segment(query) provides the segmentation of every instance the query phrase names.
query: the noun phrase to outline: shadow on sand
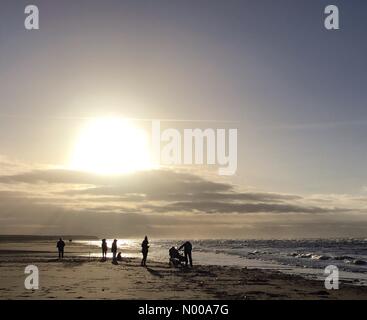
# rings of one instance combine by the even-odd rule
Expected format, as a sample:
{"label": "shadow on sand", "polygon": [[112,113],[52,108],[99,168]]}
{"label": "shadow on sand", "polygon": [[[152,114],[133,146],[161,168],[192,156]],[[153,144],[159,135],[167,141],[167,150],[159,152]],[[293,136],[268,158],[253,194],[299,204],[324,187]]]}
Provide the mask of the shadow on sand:
{"label": "shadow on sand", "polygon": [[152,269],[148,267],[146,268],[148,272],[154,276],[156,276],[160,278],[163,278],[164,277],[161,273],[156,270]]}

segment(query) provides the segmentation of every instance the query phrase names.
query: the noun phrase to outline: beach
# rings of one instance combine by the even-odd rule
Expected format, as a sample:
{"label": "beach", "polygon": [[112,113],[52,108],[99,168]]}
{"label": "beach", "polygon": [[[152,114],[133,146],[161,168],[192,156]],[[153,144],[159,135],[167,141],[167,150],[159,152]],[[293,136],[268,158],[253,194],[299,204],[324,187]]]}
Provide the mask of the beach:
{"label": "beach", "polygon": [[[190,300],[201,299],[231,299],[238,300],[279,299],[367,299],[367,286],[354,286],[352,281],[341,281],[339,290],[326,290],[323,281],[307,279],[298,275],[287,274],[276,270],[241,267],[237,266],[196,265],[192,268],[171,268],[167,262],[148,260],[147,267],[141,267],[139,257],[124,257],[117,265],[112,264],[110,259],[103,262],[98,256],[98,248],[82,245],[77,243],[69,244],[65,257],[62,261],[57,258],[53,242],[40,242],[35,246],[33,242],[20,244],[11,250],[9,243],[0,243],[0,299],[138,299],[186,299]],[[39,290],[27,290],[24,286],[24,281],[27,276],[24,272],[26,266],[31,264],[37,266],[39,270]]]}

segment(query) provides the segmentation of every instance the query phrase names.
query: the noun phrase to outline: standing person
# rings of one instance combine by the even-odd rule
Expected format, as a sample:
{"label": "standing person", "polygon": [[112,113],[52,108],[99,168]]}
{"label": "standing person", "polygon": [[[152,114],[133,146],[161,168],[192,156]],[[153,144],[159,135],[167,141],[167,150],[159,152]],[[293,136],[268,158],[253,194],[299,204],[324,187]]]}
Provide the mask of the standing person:
{"label": "standing person", "polygon": [[65,243],[62,239],[61,237],[57,243],[56,247],[58,248],[58,253],[59,259],[64,257],[64,251]]}
{"label": "standing person", "polygon": [[192,258],[192,244],[188,241],[181,245],[178,250],[182,250],[180,249],[184,248],[184,253],[186,262],[185,263],[186,267],[187,266],[189,261],[191,267],[193,267]]}
{"label": "standing person", "polygon": [[147,255],[148,255],[149,244],[147,236],[146,235],[141,245],[142,249],[142,253],[143,257],[141,262],[141,266],[146,266]]}
{"label": "standing person", "polygon": [[106,239],[102,239],[102,258],[104,261],[107,257],[107,252],[108,248],[107,244]]}
{"label": "standing person", "polygon": [[111,251],[113,254],[113,262],[118,262],[116,261],[117,247],[117,239],[114,239],[113,243],[112,244]]}

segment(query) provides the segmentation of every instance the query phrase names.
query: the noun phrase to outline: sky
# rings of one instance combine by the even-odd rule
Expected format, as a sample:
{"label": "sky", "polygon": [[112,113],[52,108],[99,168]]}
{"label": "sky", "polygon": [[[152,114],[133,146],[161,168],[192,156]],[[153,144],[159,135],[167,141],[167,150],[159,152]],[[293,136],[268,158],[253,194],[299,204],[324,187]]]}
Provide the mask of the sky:
{"label": "sky", "polygon": [[[366,1],[283,0],[233,1],[112,0],[32,1],[40,9],[40,29],[29,31],[24,28],[24,9],[29,1],[4,1],[0,5],[0,234],[95,234],[101,236],[133,237],[148,234],[154,236],[263,238],[280,237],[365,237],[367,224],[366,204],[367,200],[366,142],[367,126],[366,92],[367,84]],[[134,118],[137,126],[148,129],[150,119],[171,120],[164,123],[171,127],[238,128],[238,169],[234,176],[222,177],[207,168],[166,168],[105,176],[90,172],[73,172],[68,166],[82,127],[92,119],[106,117]],[[324,7],[332,3],[339,6],[340,14],[340,30],[328,31],[324,28]]]}

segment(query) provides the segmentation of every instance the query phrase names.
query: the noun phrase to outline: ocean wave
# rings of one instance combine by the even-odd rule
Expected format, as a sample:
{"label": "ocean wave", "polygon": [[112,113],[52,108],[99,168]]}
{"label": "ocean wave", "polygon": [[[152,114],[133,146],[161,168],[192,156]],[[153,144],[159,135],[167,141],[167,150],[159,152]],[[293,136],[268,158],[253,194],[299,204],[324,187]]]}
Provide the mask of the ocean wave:
{"label": "ocean wave", "polygon": [[322,255],[312,255],[311,258],[313,260],[328,260],[332,258],[330,256]]}

